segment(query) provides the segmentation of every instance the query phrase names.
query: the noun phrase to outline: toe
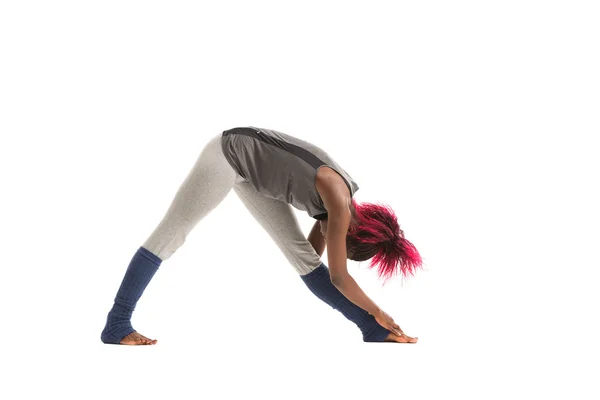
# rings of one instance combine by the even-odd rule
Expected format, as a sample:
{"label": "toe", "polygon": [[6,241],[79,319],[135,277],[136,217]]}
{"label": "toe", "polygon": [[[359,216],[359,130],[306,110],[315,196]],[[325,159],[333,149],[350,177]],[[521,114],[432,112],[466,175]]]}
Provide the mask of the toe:
{"label": "toe", "polygon": [[156,343],[156,340],[151,339],[146,337],[142,335],[137,332],[132,333],[121,340],[121,344],[136,345],[151,345]]}

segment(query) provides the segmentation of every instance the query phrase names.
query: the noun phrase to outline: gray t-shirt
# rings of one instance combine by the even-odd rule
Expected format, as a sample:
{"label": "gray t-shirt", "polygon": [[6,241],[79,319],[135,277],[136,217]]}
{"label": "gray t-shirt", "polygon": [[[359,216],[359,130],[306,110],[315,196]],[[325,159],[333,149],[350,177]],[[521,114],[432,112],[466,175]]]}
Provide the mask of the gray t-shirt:
{"label": "gray t-shirt", "polygon": [[326,166],[336,171],[344,180],[352,197],[359,188],[357,184],[347,172],[342,168],[322,149],[310,143],[284,133],[275,130],[249,126],[229,129],[222,133],[222,149],[227,160],[240,176],[253,185],[259,193],[267,197],[276,199],[292,205],[297,209],[305,211],[313,218],[318,220],[327,219],[327,212],[315,186],[316,171],[322,166]]}

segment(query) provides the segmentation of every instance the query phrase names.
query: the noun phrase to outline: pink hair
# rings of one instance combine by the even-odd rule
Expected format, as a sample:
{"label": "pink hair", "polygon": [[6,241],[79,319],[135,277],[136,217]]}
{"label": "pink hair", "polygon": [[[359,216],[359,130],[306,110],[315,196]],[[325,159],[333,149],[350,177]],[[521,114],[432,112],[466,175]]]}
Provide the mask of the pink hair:
{"label": "pink hair", "polygon": [[400,274],[404,277],[413,276],[417,268],[422,268],[422,258],[414,245],[406,239],[397,221],[397,217],[392,208],[384,204],[358,203],[352,198],[352,204],[354,208],[354,222],[350,227],[347,236],[347,246],[353,253],[351,259],[357,261],[371,260],[368,268],[376,268],[380,279],[386,282],[394,276]]}

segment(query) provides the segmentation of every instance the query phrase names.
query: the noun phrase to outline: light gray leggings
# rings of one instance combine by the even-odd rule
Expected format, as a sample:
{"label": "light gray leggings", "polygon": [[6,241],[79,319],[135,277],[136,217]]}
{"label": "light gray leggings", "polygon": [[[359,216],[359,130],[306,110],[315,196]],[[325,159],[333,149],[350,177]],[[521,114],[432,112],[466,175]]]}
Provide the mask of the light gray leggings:
{"label": "light gray leggings", "polygon": [[205,145],[193,167],[179,188],[170,206],[161,221],[142,246],[164,260],[168,259],[185,241],[192,229],[222,201],[232,188],[249,211],[275,242],[291,264],[300,275],[308,274],[320,265],[321,259],[301,230],[296,217],[290,205],[281,201],[263,196],[245,179],[239,175],[227,161],[221,147],[221,132]]}

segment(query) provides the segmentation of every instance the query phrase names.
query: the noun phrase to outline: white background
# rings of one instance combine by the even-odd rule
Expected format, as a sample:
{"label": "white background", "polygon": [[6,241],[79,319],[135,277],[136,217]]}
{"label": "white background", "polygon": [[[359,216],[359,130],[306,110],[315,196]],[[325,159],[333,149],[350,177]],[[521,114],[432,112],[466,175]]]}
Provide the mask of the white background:
{"label": "white background", "polygon": [[[593,1],[466,1],[372,2],[340,1],[164,2],[120,1],[3,1],[0,6],[1,257],[1,398],[6,399],[58,396],[65,398],[274,399],[425,398],[598,398],[598,210],[598,156],[600,68],[598,10]],[[99,334],[131,256],[156,226],[206,141],[223,130],[248,125],[275,129],[311,142],[328,151],[359,183],[356,201],[385,202],[396,210],[402,229],[424,258],[426,268],[402,285],[398,279],[383,287],[365,263],[348,262],[348,269],[368,295],[393,317],[407,334],[420,337],[417,345],[362,343],[359,329],[310,293],[280,252],[233,192],[195,228],[179,251],[162,264],[134,312],[133,325],[141,333],[158,340],[157,346],[102,345]],[[298,210],[303,230],[308,234],[314,220]]]}

